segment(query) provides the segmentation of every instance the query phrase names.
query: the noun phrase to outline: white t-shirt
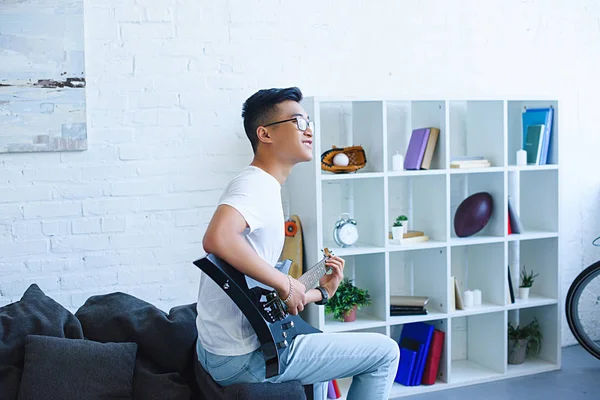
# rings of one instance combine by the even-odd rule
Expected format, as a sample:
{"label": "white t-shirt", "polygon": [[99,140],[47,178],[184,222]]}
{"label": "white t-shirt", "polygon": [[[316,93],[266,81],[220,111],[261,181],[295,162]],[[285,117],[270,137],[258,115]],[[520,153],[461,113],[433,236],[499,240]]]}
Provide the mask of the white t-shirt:
{"label": "white t-shirt", "polygon": [[[219,205],[226,204],[237,209],[245,219],[249,227],[245,232],[246,239],[261,258],[274,267],[278,261],[283,247],[285,236],[284,218],[281,197],[281,185],[274,177],[261,169],[251,165],[242,169],[232,180],[225,189],[219,201]],[[197,306],[198,316],[196,322],[199,339],[206,350],[215,354],[228,356],[246,354],[260,347],[260,343],[250,323],[230,297],[211,278],[201,271]],[[256,286],[256,281],[247,277],[248,287]]]}

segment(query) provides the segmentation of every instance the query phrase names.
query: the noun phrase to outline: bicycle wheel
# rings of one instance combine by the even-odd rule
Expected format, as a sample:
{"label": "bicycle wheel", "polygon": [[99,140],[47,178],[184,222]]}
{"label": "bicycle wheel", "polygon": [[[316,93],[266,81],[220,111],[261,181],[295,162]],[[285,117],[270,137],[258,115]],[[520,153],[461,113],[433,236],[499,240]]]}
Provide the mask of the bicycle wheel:
{"label": "bicycle wheel", "polygon": [[571,285],[566,297],[566,318],[571,331],[580,345],[596,358],[600,359],[600,261],[598,261],[589,266],[578,275]]}

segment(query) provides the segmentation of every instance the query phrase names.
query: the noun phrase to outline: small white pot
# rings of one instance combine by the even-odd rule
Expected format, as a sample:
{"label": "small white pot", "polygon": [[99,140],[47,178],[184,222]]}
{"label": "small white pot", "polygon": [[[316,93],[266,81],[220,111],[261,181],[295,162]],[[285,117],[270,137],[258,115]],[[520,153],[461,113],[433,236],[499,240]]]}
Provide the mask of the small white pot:
{"label": "small white pot", "polygon": [[392,229],[392,234],[393,240],[398,241],[401,243],[403,239],[404,230],[404,226],[393,226]]}
{"label": "small white pot", "polygon": [[404,220],[406,221],[402,221],[404,232],[404,233],[408,233],[409,227],[409,220]]}
{"label": "small white pot", "polygon": [[519,287],[519,298],[524,300],[528,300],[529,297],[530,287]]}

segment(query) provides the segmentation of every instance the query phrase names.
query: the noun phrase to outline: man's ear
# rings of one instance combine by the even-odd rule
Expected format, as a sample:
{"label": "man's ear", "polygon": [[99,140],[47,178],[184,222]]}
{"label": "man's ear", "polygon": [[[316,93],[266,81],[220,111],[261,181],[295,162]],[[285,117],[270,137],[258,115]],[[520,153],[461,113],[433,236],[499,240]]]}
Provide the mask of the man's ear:
{"label": "man's ear", "polygon": [[257,128],[257,136],[259,141],[265,143],[272,143],[272,140],[271,136],[266,128],[261,126]]}

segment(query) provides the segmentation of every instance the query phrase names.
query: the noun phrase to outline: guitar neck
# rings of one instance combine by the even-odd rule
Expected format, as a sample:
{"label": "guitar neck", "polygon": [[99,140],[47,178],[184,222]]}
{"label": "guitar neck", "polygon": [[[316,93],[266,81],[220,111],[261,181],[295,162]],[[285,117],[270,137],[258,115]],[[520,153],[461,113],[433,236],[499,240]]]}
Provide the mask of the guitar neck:
{"label": "guitar neck", "polygon": [[312,267],[306,272],[297,279],[305,286],[307,291],[317,286],[317,284],[321,277],[326,274],[327,270],[325,264],[327,258],[323,258],[323,259]]}

